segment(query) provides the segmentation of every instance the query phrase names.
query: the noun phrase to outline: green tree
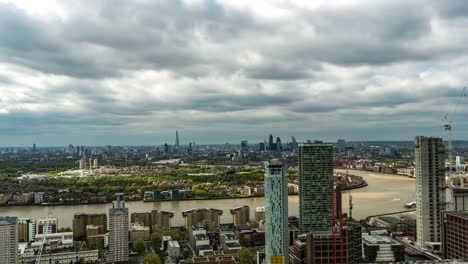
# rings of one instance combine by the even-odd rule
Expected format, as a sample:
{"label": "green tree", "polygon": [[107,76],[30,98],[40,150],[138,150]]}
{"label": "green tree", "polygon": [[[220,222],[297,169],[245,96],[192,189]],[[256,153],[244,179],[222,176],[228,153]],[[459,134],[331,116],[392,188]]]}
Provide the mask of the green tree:
{"label": "green tree", "polygon": [[144,264],[161,264],[161,260],[159,256],[160,255],[158,255],[154,253],[148,253],[150,254],[145,254],[143,261]]}
{"label": "green tree", "polygon": [[146,250],[146,246],[144,241],[142,239],[138,239],[133,242],[133,250],[139,254],[141,254]]}
{"label": "green tree", "polygon": [[252,256],[253,256],[251,251],[247,248],[245,247],[241,247],[237,254],[237,258],[239,259],[240,264],[249,264],[251,262]]}
{"label": "green tree", "polygon": [[151,241],[153,248],[155,248],[156,250],[160,250],[159,249],[161,245],[161,243],[162,237],[160,233],[155,232],[151,234]]}
{"label": "green tree", "polygon": [[392,232],[396,232],[398,229],[398,225],[395,223],[391,223],[389,226],[389,230]]}
{"label": "green tree", "polygon": [[189,249],[185,247],[182,251],[182,255],[184,258],[185,259],[189,258],[190,254],[190,250]]}

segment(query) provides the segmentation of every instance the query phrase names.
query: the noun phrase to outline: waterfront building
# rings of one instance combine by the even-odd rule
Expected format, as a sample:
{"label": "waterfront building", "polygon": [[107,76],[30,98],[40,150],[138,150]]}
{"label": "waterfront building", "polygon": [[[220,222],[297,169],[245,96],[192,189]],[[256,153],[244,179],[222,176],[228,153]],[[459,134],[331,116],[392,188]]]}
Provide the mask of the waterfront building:
{"label": "waterfront building", "polygon": [[330,144],[326,144],[316,141],[317,142],[299,143],[299,158],[298,162],[299,168],[299,213],[300,229],[302,233],[313,231],[327,231],[331,230],[332,220],[332,212],[333,208],[332,201],[333,156],[333,146]]}
{"label": "waterfront building", "polygon": [[441,223],[440,219],[441,211],[445,210],[445,148],[441,138],[437,137],[431,137],[417,136],[415,139],[415,166],[416,188],[416,202],[417,236],[417,241],[418,245],[424,247],[428,246],[433,247],[436,243],[440,243],[441,239],[440,227]]}
{"label": "waterfront building", "polygon": [[18,263],[18,217],[0,217],[0,263],[10,264],[14,264]]}
{"label": "waterfront building", "polygon": [[233,222],[234,226],[242,225],[246,225],[249,220],[250,222],[250,210],[249,206],[245,205],[243,206],[241,206],[230,209],[230,212],[233,217]]}
{"label": "waterfront building", "polygon": [[148,226],[149,227],[151,232],[154,232],[155,229],[161,227],[166,229],[170,229],[171,227],[171,223],[173,216],[174,218],[174,214],[175,213],[171,212],[153,210],[149,212],[136,213],[138,212],[136,212],[131,214],[131,223],[135,223],[142,222],[144,226]]}
{"label": "waterfront building", "polygon": [[216,209],[213,208],[209,209],[193,209],[187,210],[182,212],[182,215],[185,220],[185,226],[188,230],[193,225],[197,225],[200,223],[208,221],[212,223],[215,227],[219,226],[220,220],[220,216],[222,215],[223,211],[222,209]]}
{"label": "waterfront building", "polygon": [[36,228],[35,218],[19,218],[18,221],[18,241],[21,242],[31,242],[35,240]]}
{"label": "waterfront building", "polygon": [[123,194],[120,193],[116,194],[116,199],[113,203],[113,207],[109,211],[109,246],[108,263],[123,263],[128,262],[129,258],[129,235],[128,231],[129,223],[129,219],[128,215],[129,211],[125,206],[125,203],[123,199]]}
{"label": "waterfront building", "polygon": [[58,219],[55,217],[51,217],[49,216],[48,218],[38,219],[37,224],[37,234],[48,234],[57,233],[58,229]]}
{"label": "waterfront building", "polygon": [[265,214],[266,218],[265,225],[265,244],[266,264],[270,264],[272,257],[283,257],[287,260],[288,254],[289,235],[288,230],[288,181],[286,169],[279,161],[273,160],[273,161],[266,163],[265,174]]}
{"label": "waterfront building", "polygon": [[370,235],[366,233],[362,233],[362,237],[364,257],[364,261],[372,263],[377,262],[396,262],[405,260],[405,246],[399,242],[388,236],[374,235]]}
{"label": "waterfront building", "polygon": [[96,227],[99,227],[98,234],[105,234],[107,231],[107,217],[105,213],[97,214],[92,214],[78,213],[74,215],[73,224],[73,239],[79,241],[85,240],[87,236],[86,231],[87,233],[87,226],[92,225]]}
{"label": "waterfront building", "polygon": [[468,211],[454,211],[450,212],[442,212],[442,252],[445,259],[468,259]]}

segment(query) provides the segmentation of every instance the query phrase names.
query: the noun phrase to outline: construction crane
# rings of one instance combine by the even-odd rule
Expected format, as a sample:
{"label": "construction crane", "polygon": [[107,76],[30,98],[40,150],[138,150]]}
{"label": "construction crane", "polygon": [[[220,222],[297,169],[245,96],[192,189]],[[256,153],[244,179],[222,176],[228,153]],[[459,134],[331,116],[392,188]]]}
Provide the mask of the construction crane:
{"label": "construction crane", "polygon": [[463,87],[461,94],[458,99],[457,103],[456,103],[452,112],[450,113],[446,113],[444,119],[445,121],[444,128],[447,132],[448,136],[448,158],[449,164],[448,183],[449,187],[453,186],[453,174],[452,170],[453,154],[452,131],[453,127],[453,123],[457,116],[458,110],[458,108],[466,94],[466,87]]}

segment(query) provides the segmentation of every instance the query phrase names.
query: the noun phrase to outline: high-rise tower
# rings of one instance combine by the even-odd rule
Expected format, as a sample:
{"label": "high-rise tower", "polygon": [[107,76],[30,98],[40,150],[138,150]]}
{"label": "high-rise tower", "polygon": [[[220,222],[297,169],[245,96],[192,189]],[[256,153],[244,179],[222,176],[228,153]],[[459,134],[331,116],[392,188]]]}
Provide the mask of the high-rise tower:
{"label": "high-rise tower", "polygon": [[176,152],[179,151],[179,146],[180,148],[179,141],[179,137],[177,129],[176,131],[176,135],[175,144],[174,148]]}
{"label": "high-rise tower", "polygon": [[14,264],[18,263],[18,221],[17,217],[0,217],[0,263],[10,263]]}
{"label": "high-rise tower", "polygon": [[268,144],[268,149],[269,151],[273,151],[276,149],[274,148],[273,135],[271,134],[269,135]]}
{"label": "high-rise tower", "polygon": [[289,243],[288,228],[288,180],[286,170],[279,161],[274,160],[266,164],[265,177],[265,215],[266,219],[265,224],[265,243],[266,264],[271,264],[271,257],[278,256],[283,256],[286,261],[288,258],[288,247]]}
{"label": "high-rise tower", "polygon": [[317,141],[313,143],[299,143],[299,159],[298,163],[299,167],[299,213],[300,229],[303,233],[311,231],[327,231],[331,230],[332,220],[332,212],[333,208],[331,199],[332,193],[333,161],[333,146],[330,144],[325,144]]}
{"label": "high-rise tower", "polygon": [[440,220],[441,212],[445,210],[445,149],[441,138],[437,137],[431,137],[417,136],[415,139],[415,164],[416,192],[417,242],[420,246],[424,246],[429,242],[441,242],[441,232],[440,230],[441,224]]}
{"label": "high-rise tower", "polygon": [[109,211],[109,246],[108,263],[127,263],[129,259],[129,235],[128,231],[129,227],[129,219],[128,215],[129,211],[128,208],[125,208],[125,204],[122,193],[116,194],[116,199],[113,203],[113,207]]}

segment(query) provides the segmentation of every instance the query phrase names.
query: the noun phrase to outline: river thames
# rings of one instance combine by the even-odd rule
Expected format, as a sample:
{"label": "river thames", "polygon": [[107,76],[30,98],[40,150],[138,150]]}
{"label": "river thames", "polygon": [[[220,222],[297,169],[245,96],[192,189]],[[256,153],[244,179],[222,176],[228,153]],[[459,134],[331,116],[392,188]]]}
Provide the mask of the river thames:
{"label": "river thames", "polygon": [[[371,215],[381,214],[401,211],[405,210],[404,205],[415,200],[415,183],[414,179],[398,175],[359,171],[352,170],[350,174],[361,176],[367,181],[368,186],[351,191],[353,206],[353,218],[361,219]],[[216,208],[225,210],[221,218],[221,223],[232,223],[232,217],[228,209],[243,205],[249,205],[251,212],[250,218],[253,218],[253,213],[256,207],[264,206],[264,197],[257,197],[253,198],[230,199],[214,200],[194,200],[178,201],[146,202],[138,201],[125,203],[130,212],[144,212],[154,210],[169,211],[176,212],[172,222],[172,226],[183,226],[184,221],[181,215],[182,211],[194,208]],[[74,213],[107,213],[112,204],[91,204],[89,205],[70,205],[48,206],[32,206],[0,207],[0,215],[9,216],[43,218],[50,214],[58,219],[60,227],[71,227]],[[289,196],[289,216],[298,216],[298,207],[299,203],[298,196]],[[348,191],[343,191],[343,211],[348,213]],[[341,172],[347,172],[344,170],[335,170]]]}

